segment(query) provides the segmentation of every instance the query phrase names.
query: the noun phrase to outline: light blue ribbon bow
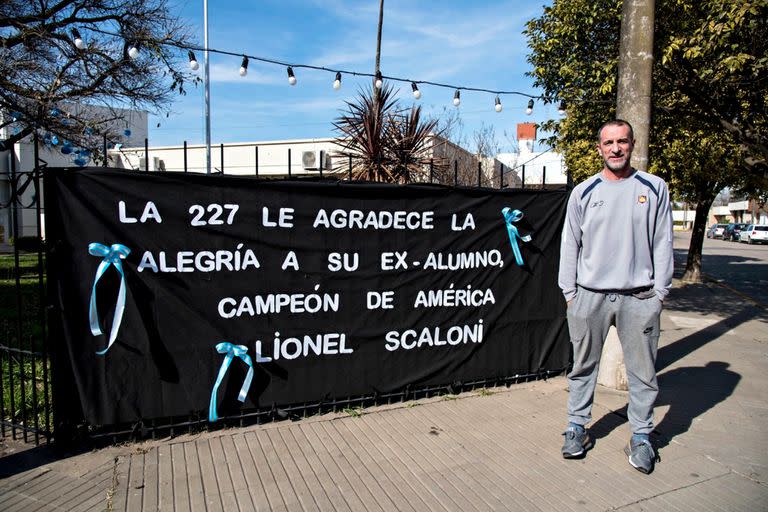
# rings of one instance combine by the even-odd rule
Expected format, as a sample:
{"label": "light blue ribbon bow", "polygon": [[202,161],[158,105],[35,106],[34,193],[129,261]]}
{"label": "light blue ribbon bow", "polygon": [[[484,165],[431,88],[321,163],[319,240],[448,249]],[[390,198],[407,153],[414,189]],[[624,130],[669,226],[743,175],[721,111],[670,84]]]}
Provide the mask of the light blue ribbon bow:
{"label": "light blue ribbon bow", "polygon": [[103,258],[97,269],[92,289],[89,308],[89,318],[91,331],[94,336],[98,336],[102,334],[99,322],[96,304],[96,287],[99,280],[110,266],[114,266],[121,276],[120,285],[108,345],[104,350],[95,352],[99,355],[104,355],[115,341],[122,319],[125,307],[126,293],[125,277],[121,260],[125,259],[132,251],[123,244],[113,244],[109,247],[95,242],[89,244],[88,251],[91,255]]}
{"label": "light blue ribbon bow", "polygon": [[227,342],[217,343],[216,348],[218,353],[226,355],[218,374],[217,379],[213,387],[209,407],[209,422],[214,422],[219,419],[216,407],[218,389],[234,357],[238,357],[250,367],[245,378],[238,397],[239,402],[244,402],[251,384],[254,373],[253,364],[250,356],[246,353],[248,349],[242,345],[237,345]]}
{"label": "light blue ribbon bow", "polygon": [[518,244],[517,239],[519,239],[523,242],[528,242],[532,239],[530,235],[521,236],[519,233],[517,227],[513,224],[523,218],[523,212],[517,209],[513,210],[508,207],[504,207],[501,211],[505,221],[511,245],[517,266],[523,266],[524,262]]}

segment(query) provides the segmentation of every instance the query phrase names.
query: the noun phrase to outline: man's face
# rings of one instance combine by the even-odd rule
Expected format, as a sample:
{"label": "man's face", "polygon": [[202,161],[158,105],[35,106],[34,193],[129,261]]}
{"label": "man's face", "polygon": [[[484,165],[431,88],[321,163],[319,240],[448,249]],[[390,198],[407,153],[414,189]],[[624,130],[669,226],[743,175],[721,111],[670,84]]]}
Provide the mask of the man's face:
{"label": "man's face", "polygon": [[630,130],[628,126],[624,125],[610,125],[603,128],[597,149],[604,162],[606,168],[614,172],[622,171],[629,168],[630,164],[630,160],[634,145],[634,141],[630,137]]}

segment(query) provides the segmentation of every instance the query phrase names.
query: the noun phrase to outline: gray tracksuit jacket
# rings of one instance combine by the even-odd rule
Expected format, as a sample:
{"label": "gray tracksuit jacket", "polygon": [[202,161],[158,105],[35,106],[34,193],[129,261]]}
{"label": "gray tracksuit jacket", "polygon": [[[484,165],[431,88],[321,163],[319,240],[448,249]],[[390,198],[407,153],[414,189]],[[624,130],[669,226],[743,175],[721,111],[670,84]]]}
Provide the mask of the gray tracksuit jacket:
{"label": "gray tracksuit jacket", "polygon": [[671,285],[673,271],[672,222],[671,206],[667,185],[661,178],[636,169],[630,177],[620,180],[607,180],[599,173],[576,186],[570,195],[561,242],[561,256],[558,280],[566,300],[572,300],[576,295],[578,286],[595,291],[629,293],[652,289],[661,301],[665,299]]}

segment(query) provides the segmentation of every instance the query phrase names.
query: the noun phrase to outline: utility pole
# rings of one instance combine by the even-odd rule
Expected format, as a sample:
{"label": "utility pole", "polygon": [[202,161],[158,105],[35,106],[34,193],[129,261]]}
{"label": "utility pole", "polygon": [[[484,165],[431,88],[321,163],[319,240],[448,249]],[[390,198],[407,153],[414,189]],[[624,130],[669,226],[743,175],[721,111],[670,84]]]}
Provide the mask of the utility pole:
{"label": "utility pole", "polygon": [[[633,127],[636,141],[630,165],[645,172],[648,167],[648,156],[649,134],[651,122],[651,104],[654,30],[655,20],[654,12],[655,4],[654,0],[623,0],[622,16],[616,117],[628,121]],[[611,328],[605,343],[600,364],[598,382],[602,385],[616,389],[628,389],[626,372],[619,340],[615,328]]]}
{"label": "utility pole", "polygon": [[[380,0],[377,36],[377,42],[375,60],[375,69],[373,87],[373,111],[376,129],[379,130],[377,136],[381,135],[382,130],[380,125],[381,121],[378,117],[380,96],[380,91],[375,82],[380,73],[381,35],[382,37],[383,15],[383,10],[384,0]],[[380,177],[379,174],[380,163],[378,163],[376,171],[377,182]]]}
{"label": "utility pole", "polygon": [[648,167],[648,146],[651,121],[651,103],[654,31],[655,18],[654,14],[655,0],[623,0],[617,102],[617,118],[626,120],[632,124],[636,141],[632,157],[632,165],[639,170],[646,171]]}
{"label": "utility pole", "polygon": [[[380,71],[380,64],[381,42],[382,31],[383,21],[383,10],[384,0],[380,0],[380,5],[378,22],[377,39],[377,43],[375,61],[375,74],[378,74]],[[378,93],[376,93],[374,97],[378,98]]]}

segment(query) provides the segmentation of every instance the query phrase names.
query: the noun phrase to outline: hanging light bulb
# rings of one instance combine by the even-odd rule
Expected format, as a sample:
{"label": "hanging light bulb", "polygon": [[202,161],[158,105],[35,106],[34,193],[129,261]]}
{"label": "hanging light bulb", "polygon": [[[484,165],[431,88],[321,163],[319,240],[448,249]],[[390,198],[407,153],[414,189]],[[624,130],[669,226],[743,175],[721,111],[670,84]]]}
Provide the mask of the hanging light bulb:
{"label": "hanging light bulb", "polygon": [[499,96],[497,95],[495,99],[495,107],[494,107],[496,112],[502,112],[503,107],[502,106]]}
{"label": "hanging light bulb", "polygon": [[531,115],[533,111],[534,104],[534,100],[532,99],[530,99],[527,106],[526,111],[526,115]]}
{"label": "hanging light bulb", "polygon": [[239,75],[244,78],[247,74],[248,70],[248,58],[247,56],[243,56],[243,57],[239,71]]}
{"label": "hanging light bulb", "polygon": [[339,90],[341,86],[341,81],[342,77],[341,72],[337,72],[334,80],[333,85],[334,90]]}
{"label": "hanging light bulb", "polygon": [[566,114],[566,103],[563,99],[560,103],[558,110],[558,112],[561,116],[565,116]]}
{"label": "hanging light bulb", "polygon": [[288,66],[287,69],[288,78],[289,84],[293,86],[297,84],[297,80],[294,74],[292,67]]}
{"label": "hanging light bulb", "polygon": [[138,58],[139,54],[138,44],[134,43],[133,42],[128,51],[128,54],[130,58],[136,60],[134,59]]}
{"label": "hanging light bulb", "polygon": [[197,71],[199,68],[199,64],[193,52],[191,50],[189,51],[188,52],[189,64],[190,68],[194,71]]}
{"label": "hanging light bulb", "polygon": [[454,106],[458,107],[459,106],[461,101],[460,96],[460,91],[458,88],[455,92],[453,102]]}
{"label": "hanging light bulb", "polygon": [[375,75],[375,86],[377,89],[381,89],[383,85],[383,79],[382,75],[380,71],[377,71]]}
{"label": "hanging light bulb", "polygon": [[422,95],[420,90],[418,88],[417,84],[413,81],[411,84],[413,92],[413,95],[416,100],[420,99]]}
{"label": "hanging light bulb", "polygon": [[71,31],[74,40],[74,44],[77,49],[83,49],[85,46],[84,42],[78,30],[73,28]]}

